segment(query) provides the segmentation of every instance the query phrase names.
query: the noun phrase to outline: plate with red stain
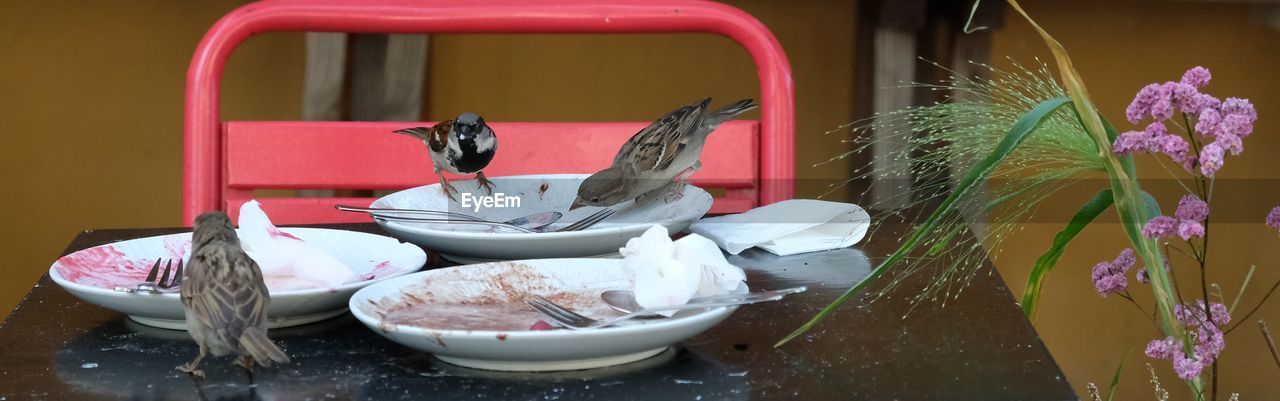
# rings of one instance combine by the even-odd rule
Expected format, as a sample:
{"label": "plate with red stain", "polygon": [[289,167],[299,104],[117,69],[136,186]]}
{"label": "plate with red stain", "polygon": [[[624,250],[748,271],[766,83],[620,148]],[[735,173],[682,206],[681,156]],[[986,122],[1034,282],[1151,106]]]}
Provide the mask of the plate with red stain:
{"label": "plate with red stain", "polygon": [[365,287],[352,296],[349,307],[355,317],[368,327],[381,335],[406,346],[428,352],[447,363],[478,369],[505,371],[555,371],[587,369],[629,363],[657,355],[676,343],[694,336],[718,324],[735,311],[737,307],[721,307],[681,312],[670,318],[634,320],[606,328],[574,331],[553,327],[525,303],[535,294],[595,319],[604,319],[621,315],[603,303],[599,294],[607,290],[632,288],[632,280],[618,259],[576,258],[495,262],[432,270],[394,278]]}
{"label": "plate with red stain", "polygon": [[[426,263],[426,254],[421,248],[386,236],[343,230],[286,227],[281,229],[284,233],[333,257],[350,269],[349,277],[331,277],[323,281],[308,275],[306,266],[294,266],[280,274],[265,274],[271,298],[268,311],[268,326],[272,328],[296,326],[342,315],[347,309],[348,300],[357,290],[376,282],[418,271]],[[115,287],[131,287],[143,282],[157,259],[174,260],[189,258],[191,243],[190,232],[129,240],[85,249],[63,257],[54,262],[49,271],[52,280],[80,299],[127,315],[137,322],[151,326],[179,330],[186,330],[185,314],[177,293],[158,294],[118,292]]]}

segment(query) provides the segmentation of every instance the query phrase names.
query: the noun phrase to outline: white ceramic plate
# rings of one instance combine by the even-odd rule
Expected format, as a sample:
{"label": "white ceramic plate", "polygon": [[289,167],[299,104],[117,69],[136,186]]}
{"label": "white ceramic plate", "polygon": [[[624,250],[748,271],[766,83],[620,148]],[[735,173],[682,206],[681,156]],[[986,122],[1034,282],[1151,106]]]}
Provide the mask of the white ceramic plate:
{"label": "white ceramic plate", "polygon": [[[710,210],[713,200],[708,192],[689,184],[680,199],[670,203],[659,197],[641,204],[630,201],[612,207],[619,211],[604,221],[583,231],[555,233],[525,233],[503,230],[495,230],[488,226],[413,222],[377,222],[391,235],[439,252],[448,259],[464,263],[502,260],[605,256],[615,254],[629,239],[640,235],[653,224],[665,225],[672,234],[683,230]],[[561,227],[580,220],[599,210],[595,207],[583,207],[570,212],[568,208],[575,199],[578,186],[587,174],[560,174],[492,177],[495,187],[494,206],[476,208],[462,196],[473,199],[488,193],[478,189],[475,180],[451,182],[463,194],[456,202],[445,196],[438,183],[397,192],[374,201],[372,207],[447,211],[470,214],[492,221],[504,221],[538,212],[558,211],[566,214],[549,228]]]}
{"label": "white ceramic plate", "polygon": [[513,371],[548,371],[585,369],[632,362],[658,354],[673,344],[709,329],[729,316],[737,307],[724,307],[695,311],[684,311],[670,319],[632,320],[619,326],[589,330],[532,330],[533,325],[543,318],[525,304],[531,295],[539,295],[592,317],[601,318],[619,315],[601,302],[598,294],[605,290],[631,287],[630,277],[623,271],[620,259],[542,259],[470,265],[427,271],[386,280],[358,291],[350,300],[350,309],[355,317],[373,330],[398,343],[431,353],[445,362],[478,369]]}
{"label": "white ceramic plate", "polygon": [[[178,259],[190,249],[191,233],[182,233],[129,240],[90,248],[65,256],[54,262],[49,271],[52,280],[84,301],[126,314],[134,320],[147,325],[178,330],[186,330],[185,315],[178,293],[162,294],[136,294],[113,291],[116,286],[132,286],[143,281],[157,258]],[[272,328],[295,326],[330,318],[345,313],[349,297],[359,289],[374,282],[419,270],[426,263],[426,253],[419,247],[379,235],[341,230],[285,227],[281,229],[332,255],[356,272],[356,276],[338,287],[272,292],[268,313],[268,326]]]}

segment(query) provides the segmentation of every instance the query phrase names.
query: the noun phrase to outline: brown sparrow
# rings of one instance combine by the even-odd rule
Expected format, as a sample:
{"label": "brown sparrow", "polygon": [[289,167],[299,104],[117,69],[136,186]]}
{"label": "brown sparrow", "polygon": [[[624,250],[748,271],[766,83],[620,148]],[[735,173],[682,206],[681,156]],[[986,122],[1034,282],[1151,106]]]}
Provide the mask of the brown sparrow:
{"label": "brown sparrow", "polygon": [[267,336],[266,322],[269,294],[259,267],[243,250],[229,217],[224,212],[208,212],[196,217],[192,239],[192,251],[181,287],[181,300],[185,310],[188,331],[199,347],[199,353],[193,361],[175,369],[199,377],[204,377],[199,365],[206,355],[220,356],[231,354],[238,356],[237,363],[251,373],[254,361],[267,368],[272,362],[287,363],[290,359]]}
{"label": "brown sparrow", "polygon": [[706,98],[697,103],[678,108],[657,120],[630,138],[621,148],[609,168],[595,173],[582,182],[578,189],[578,195],[570,210],[583,206],[610,206],[651,194],[666,190],[668,202],[677,199],[682,195],[689,176],[700,168],[699,157],[706,139],[720,124],[756,107],[752,99],[744,99],[706,114],[711,98]]}
{"label": "brown sparrow", "polygon": [[468,112],[460,115],[455,119],[440,122],[431,127],[416,127],[397,130],[393,132],[411,136],[423,141],[427,145],[434,169],[440,180],[442,188],[445,194],[456,201],[454,194],[457,190],[450,184],[441,172],[445,171],[455,174],[468,174],[475,173],[480,187],[486,189],[491,196],[493,192],[493,183],[487,179],[481,170],[487,166],[495,155],[497,144],[496,135],[479,115]]}

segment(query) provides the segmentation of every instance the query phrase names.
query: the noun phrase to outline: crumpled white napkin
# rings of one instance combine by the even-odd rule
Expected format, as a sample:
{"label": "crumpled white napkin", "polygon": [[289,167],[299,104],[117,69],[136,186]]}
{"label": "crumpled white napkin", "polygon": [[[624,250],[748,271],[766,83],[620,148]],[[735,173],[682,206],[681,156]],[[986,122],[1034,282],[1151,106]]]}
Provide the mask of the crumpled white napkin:
{"label": "crumpled white napkin", "polygon": [[331,255],[310,245],[298,238],[282,231],[273,225],[256,200],[252,200],[242,205],[240,211],[238,236],[246,253],[257,262],[262,271],[266,285],[272,292],[316,288],[332,288],[340,286],[356,274],[352,269]]}
{"label": "crumpled white napkin", "polygon": [[690,227],[690,231],[709,238],[726,251],[735,255],[750,247],[758,247],[781,256],[848,247],[858,242],[865,236],[871,221],[869,214],[862,208],[854,204],[807,199],[792,199],[753,209],[744,213],[703,219],[696,222]]}
{"label": "crumpled white napkin", "polygon": [[[638,304],[645,308],[682,305],[695,297],[727,294],[745,285],[745,274],[742,269],[728,263],[718,247],[712,241],[693,233],[673,243],[665,226],[655,225],[640,236],[630,239],[621,251],[623,268],[633,277],[634,283],[633,291]],[[664,311],[659,313],[669,317],[678,311]]]}

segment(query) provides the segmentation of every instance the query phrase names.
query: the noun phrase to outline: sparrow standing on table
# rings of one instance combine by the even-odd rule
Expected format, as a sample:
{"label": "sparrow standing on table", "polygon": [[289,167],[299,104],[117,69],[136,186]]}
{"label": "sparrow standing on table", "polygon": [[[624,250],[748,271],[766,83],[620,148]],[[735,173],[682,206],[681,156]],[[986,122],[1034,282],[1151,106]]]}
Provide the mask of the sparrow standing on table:
{"label": "sparrow standing on table", "polygon": [[676,109],[651,124],[637,133],[622,146],[610,167],[596,173],[584,180],[578,189],[578,195],[570,210],[583,206],[611,206],[649,194],[655,194],[667,188],[667,202],[681,198],[689,176],[701,167],[699,157],[707,137],[722,123],[756,107],[752,99],[743,99],[707,114],[706,109],[712,99],[706,98],[699,102]]}
{"label": "sparrow standing on table", "polygon": [[468,174],[475,173],[480,186],[487,190],[489,194],[493,195],[493,183],[487,179],[482,171],[494,157],[497,145],[496,135],[485,123],[483,118],[474,113],[467,112],[460,115],[455,119],[441,122],[431,127],[417,127],[398,130],[392,132],[408,135],[423,141],[427,145],[433,164],[435,173],[439,176],[442,188],[446,195],[455,200],[454,193],[458,191],[450,184],[440,171],[447,171],[454,174]]}
{"label": "sparrow standing on table", "polygon": [[287,363],[290,359],[267,337],[266,318],[269,296],[260,268],[243,250],[229,217],[224,212],[208,212],[196,217],[192,239],[192,251],[180,292],[189,332],[199,347],[199,355],[188,364],[177,366],[177,370],[203,378],[199,364],[206,355],[220,356],[231,354],[238,356],[237,363],[251,373],[254,361],[267,368],[272,362]]}

